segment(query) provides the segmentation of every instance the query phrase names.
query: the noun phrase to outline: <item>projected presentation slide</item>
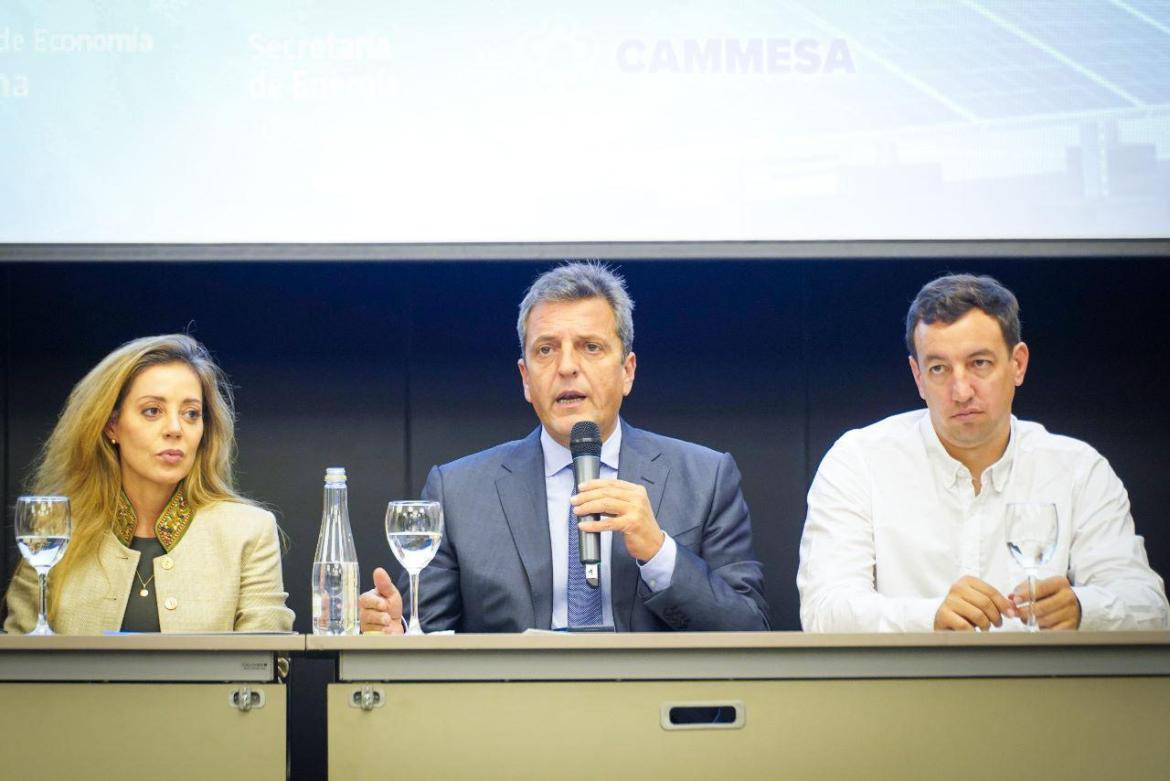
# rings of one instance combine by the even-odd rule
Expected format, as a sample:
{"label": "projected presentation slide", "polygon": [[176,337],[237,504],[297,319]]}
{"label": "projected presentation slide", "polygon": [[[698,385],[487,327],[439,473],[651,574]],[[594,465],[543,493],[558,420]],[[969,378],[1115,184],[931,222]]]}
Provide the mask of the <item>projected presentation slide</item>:
{"label": "projected presentation slide", "polygon": [[1151,0],[919,0],[562,3],[545,0],[442,2],[122,0],[5,0],[0,6],[0,242],[498,242],[1145,238],[1170,236],[1170,2]]}

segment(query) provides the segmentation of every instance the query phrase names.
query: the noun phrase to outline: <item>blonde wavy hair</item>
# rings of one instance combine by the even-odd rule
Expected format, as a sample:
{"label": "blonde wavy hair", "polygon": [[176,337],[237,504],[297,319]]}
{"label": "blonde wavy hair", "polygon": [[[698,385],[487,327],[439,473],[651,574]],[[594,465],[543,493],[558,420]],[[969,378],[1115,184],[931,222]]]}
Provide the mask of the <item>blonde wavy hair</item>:
{"label": "blonde wavy hair", "polygon": [[[195,510],[217,501],[228,500],[252,503],[236,492],[232,469],[235,447],[235,420],[234,401],[230,384],[205,347],[187,334],[173,334],[141,338],[127,343],[110,353],[74,386],[54,428],[34,464],[30,487],[34,493],[67,495],[70,499],[73,519],[72,537],[63,560],[51,571],[52,580],[63,583],[76,563],[97,554],[104,534],[111,528],[121,488],[120,454],[104,433],[108,424],[115,419],[134,380],[151,366],[181,363],[191,368],[200,379],[203,397],[204,431],[190,472],[185,479],[185,497]],[[52,599],[49,616],[55,615],[56,599]],[[54,597],[60,589],[52,589],[49,594]]]}

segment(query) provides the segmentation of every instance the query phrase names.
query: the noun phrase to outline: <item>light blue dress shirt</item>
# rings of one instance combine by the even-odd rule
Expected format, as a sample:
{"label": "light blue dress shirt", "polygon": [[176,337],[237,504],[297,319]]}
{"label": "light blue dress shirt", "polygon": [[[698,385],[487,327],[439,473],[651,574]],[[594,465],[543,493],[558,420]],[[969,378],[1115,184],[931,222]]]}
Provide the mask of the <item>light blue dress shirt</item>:
{"label": "light blue dress shirt", "polygon": [[[569,500],[574,490],[571,451],[559,444],[542,428],[541,437],[546,483],[547,511],[550,535],[553,578],[552,629],[567,628],[568,620],[567,590],[568,572],[568,534]],[[675,541],[664,533],[664,544],[650,561],[639,563],[640,577],[652,591],[657,592],[669,587],[674,568],[677,550]],[[602,620],[604,625],[613,625],[610,575],[611,548],[613,532],[601,532],[601,564]],[[622,435],[620,423],[602,446],[600,475],[601,479],[617,479],[620,449]]]}

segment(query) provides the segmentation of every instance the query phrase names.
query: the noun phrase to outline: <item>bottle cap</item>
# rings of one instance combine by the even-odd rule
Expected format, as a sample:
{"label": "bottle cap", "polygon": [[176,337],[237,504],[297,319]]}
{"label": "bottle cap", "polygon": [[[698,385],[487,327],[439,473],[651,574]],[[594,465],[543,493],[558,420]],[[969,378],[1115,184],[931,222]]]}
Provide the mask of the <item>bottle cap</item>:
{"label": "bottle cap", "polygon": [[325,480],[326,483],[333,483],[346,482],[346,473],[344,467],[331,467],[326,469]]}

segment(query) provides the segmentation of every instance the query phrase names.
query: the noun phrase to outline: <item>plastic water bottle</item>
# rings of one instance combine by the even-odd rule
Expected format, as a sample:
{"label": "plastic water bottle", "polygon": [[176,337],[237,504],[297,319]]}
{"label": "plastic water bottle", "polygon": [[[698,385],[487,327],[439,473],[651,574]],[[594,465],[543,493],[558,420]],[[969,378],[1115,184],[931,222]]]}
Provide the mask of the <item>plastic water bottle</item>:
{"label": "plastic water bottle", "polygon": [[360,633],[360,625],[358,619],[359,569],[348,512],[348,494],[345,469],[333,467],[327,469],[325,474],[323,511],[320,532],[312,569],[312,585],[313,635],[352,635]]}

